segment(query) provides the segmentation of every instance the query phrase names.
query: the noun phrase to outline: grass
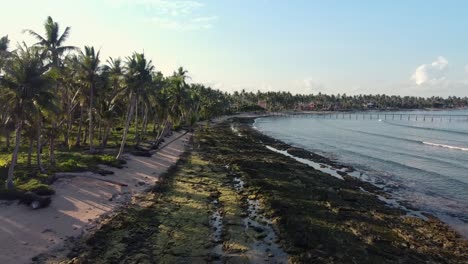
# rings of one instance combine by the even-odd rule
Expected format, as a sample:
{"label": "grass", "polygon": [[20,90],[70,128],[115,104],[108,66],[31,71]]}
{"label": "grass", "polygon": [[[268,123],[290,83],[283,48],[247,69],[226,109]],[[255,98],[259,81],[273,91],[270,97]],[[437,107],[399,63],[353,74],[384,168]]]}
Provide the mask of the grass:
{"label": "grass", "polygon": [[[55,154],[56,160],[56,164],[54,168],[49,165],[49,158],[47,146],[44,146],[42,157],[43,166],[47,169],[47,173],[41,175],[36,166],[36,149],[34,148],[31,158],[32,167],[27,166],[27,158],[28,146],[25,138],[23,138],[23,143],[20,147],[17,163],[14,173],[14,180],[17,190],[11,193],[5,190],[4,182],[7,178],[8,167],[11,161],[11,154],[16,139],[12,135],[10,149],[4,149],[5,137],[2,138],[2,146],[0,146],[0,199],[5,198],[10,199],[17,196],[21,192],[33,191],[39,194],[52,194],[53,190],[48,185],[52,182],[53,176],[56,172],[72,172],[89,171],[100,172],[99,165],[105,165],[113,167],[122,168],[123,162],[115,159],[115,154],[99,153],[101,154],[90,154],[85,147],[73,147],[69,148],[62,145],[58,144]],[[116,154],[118,146],[120,146],[121,134],[123,132],[113,129],[109,138],[107,149],[112,149]],[[134,143],[135,139],[135,128],[131,126],[128,140],[128,144]],[[72,131],[70,140],[73,144],[76,137],[76,131]],[[97,139],[93,142],[98,149],[100,143]],[[151,132],[146,136],[149,138],[154,136]],[[58,138],[58,143],[62,142],[64,138]]]}

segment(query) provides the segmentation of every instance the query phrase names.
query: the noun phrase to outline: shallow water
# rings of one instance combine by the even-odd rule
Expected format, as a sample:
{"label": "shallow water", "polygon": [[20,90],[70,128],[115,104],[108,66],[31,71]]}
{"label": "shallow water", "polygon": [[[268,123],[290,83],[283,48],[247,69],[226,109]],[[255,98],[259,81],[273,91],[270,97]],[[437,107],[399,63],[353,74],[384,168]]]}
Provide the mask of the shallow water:
{"label": "shallow water", "polygon": [[[468,115],[468,109],[458,111],[439,111],[435,112],[423,111],[374,113],[373,119],[360,113],[326,116],[298,117],[278,117],[260,118],[256,120],[254,127],[266,134],[290,144],[318,153],[345,164],[350,165],[362,173],[351,174],[384,187],[396,199],[407,202],[423,211],[434,214],[454,227],[464,236],[468,238],[468,120],[464,117],[440,118],[439,115]],[[405,116],[400,118],[399,113],[424,114],[428,115],[425,120],[421,116],[417,119],[413,116],[408,120]]]}

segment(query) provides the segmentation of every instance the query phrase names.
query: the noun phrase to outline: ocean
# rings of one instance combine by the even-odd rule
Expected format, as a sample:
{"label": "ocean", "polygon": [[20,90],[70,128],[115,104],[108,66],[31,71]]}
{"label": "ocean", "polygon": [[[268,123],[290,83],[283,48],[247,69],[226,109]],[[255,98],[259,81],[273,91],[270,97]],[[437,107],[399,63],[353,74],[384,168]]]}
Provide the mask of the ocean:
{"label": "ocean", "polygon": [[[415,210],[432,214],[449,224],[463,236],[468,238],[468,110],[447,111],[372,112],[372,119],[369,112],[361,113],[337,113],[326,115],[257,118],[253,126],[263,133],[292,145],[320,154],[340,163],[352,166],[358,172],[351,174],[383,188],[400,204],[409,204]],[[411,114],[409,121],[407,114]]]}

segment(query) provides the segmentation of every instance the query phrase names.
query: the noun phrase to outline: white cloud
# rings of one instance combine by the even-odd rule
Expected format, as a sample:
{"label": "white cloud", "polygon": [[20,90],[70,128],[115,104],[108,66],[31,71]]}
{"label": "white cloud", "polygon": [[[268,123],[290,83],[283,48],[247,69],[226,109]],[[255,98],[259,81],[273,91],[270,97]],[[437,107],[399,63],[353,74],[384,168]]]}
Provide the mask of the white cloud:
{"label": "white cloud", "polygon": [[173,30],[180,31],[189,31],[198,30],[209,29],[213,27],[213,21],[209,20],[205,20],[189,19],[190,20],[182,19],[175,19],[164,17],[154,17],[147,20],[155,25],[163,29]]}
{"label": "white cloud", "polygon": [[315,79],[311,77],[305,77],[304,79],[300,80],[296,80],[292,82],[292,86],[287,88],[291,93],[296,94],[308,94],[313,93],[324,92],[325,88],[323,84],[319,82]]}
{"label": "white cloud", "polygon": [[448,69],[449,63],[447,59],[440,55],[436,60],[429,64],[423,64],[418,67],[411,77],[411,80],[415,82],[418,85],[429,84],[433,84],[442,81],[446,80],[446,73]]}
{"label": "white cloud", "polygon": [[125,5],[130,6],[143,6],[149,10],[154,11],[161,15],[169,15],[173,16],[186,15],[193,13],[193,11],[204,6],[204,4],[198,1],[192,0],[108,0],[106,1],[116,7],[121,7]]}
{"label": "white cloud", "polygon": [[201,16],[199,11],[204,5],[203,3],[195,0],[106,0],[115,7],[144,7],[146,10],[144,19],[160,28],[164,29],[180,31],[185,31],[209,29],[213,27],[214,23],[218,20],[218,16]]}
{"label": "white cloud", "polygon": [[466,74],[467,72],[468,74],[468,66],[467,64],[464,68]]}
{"label": "white cloud", "polygon": [[199,17],[192,19],[192,22],[197,23],[208,23],[213,22],[219,19],[218,18],[217,16],[209,16],[207,17]]}

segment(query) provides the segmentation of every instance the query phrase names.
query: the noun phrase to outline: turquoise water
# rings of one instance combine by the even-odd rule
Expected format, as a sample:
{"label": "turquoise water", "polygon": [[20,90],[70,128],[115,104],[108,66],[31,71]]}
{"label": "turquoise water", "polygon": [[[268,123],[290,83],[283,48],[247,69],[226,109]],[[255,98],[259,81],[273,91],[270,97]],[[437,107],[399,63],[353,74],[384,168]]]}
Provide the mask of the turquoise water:
{"label": "turquoise water", "polygon": [[[383,187],[397,199],[406,202],[423,211],[434,214],[451,225],[463,235],[468,237],[468,119],[464,117],[440,118],[440,115],[468,115],[468,109],[457,111],[422,111],[373,113],[372,120],[368,114],[363,117],[362,113],[332,115],[307,117],[276,117],[260,118],[256,120],[254,127],[266,134],[290,144],[318,153],[342,163],[350,165],[359,171],[362,179]],[[417,120],[414,115],[408,120],[406,116],[400,117],[400,113],[427,114],[425,121],[420,115]]]}

